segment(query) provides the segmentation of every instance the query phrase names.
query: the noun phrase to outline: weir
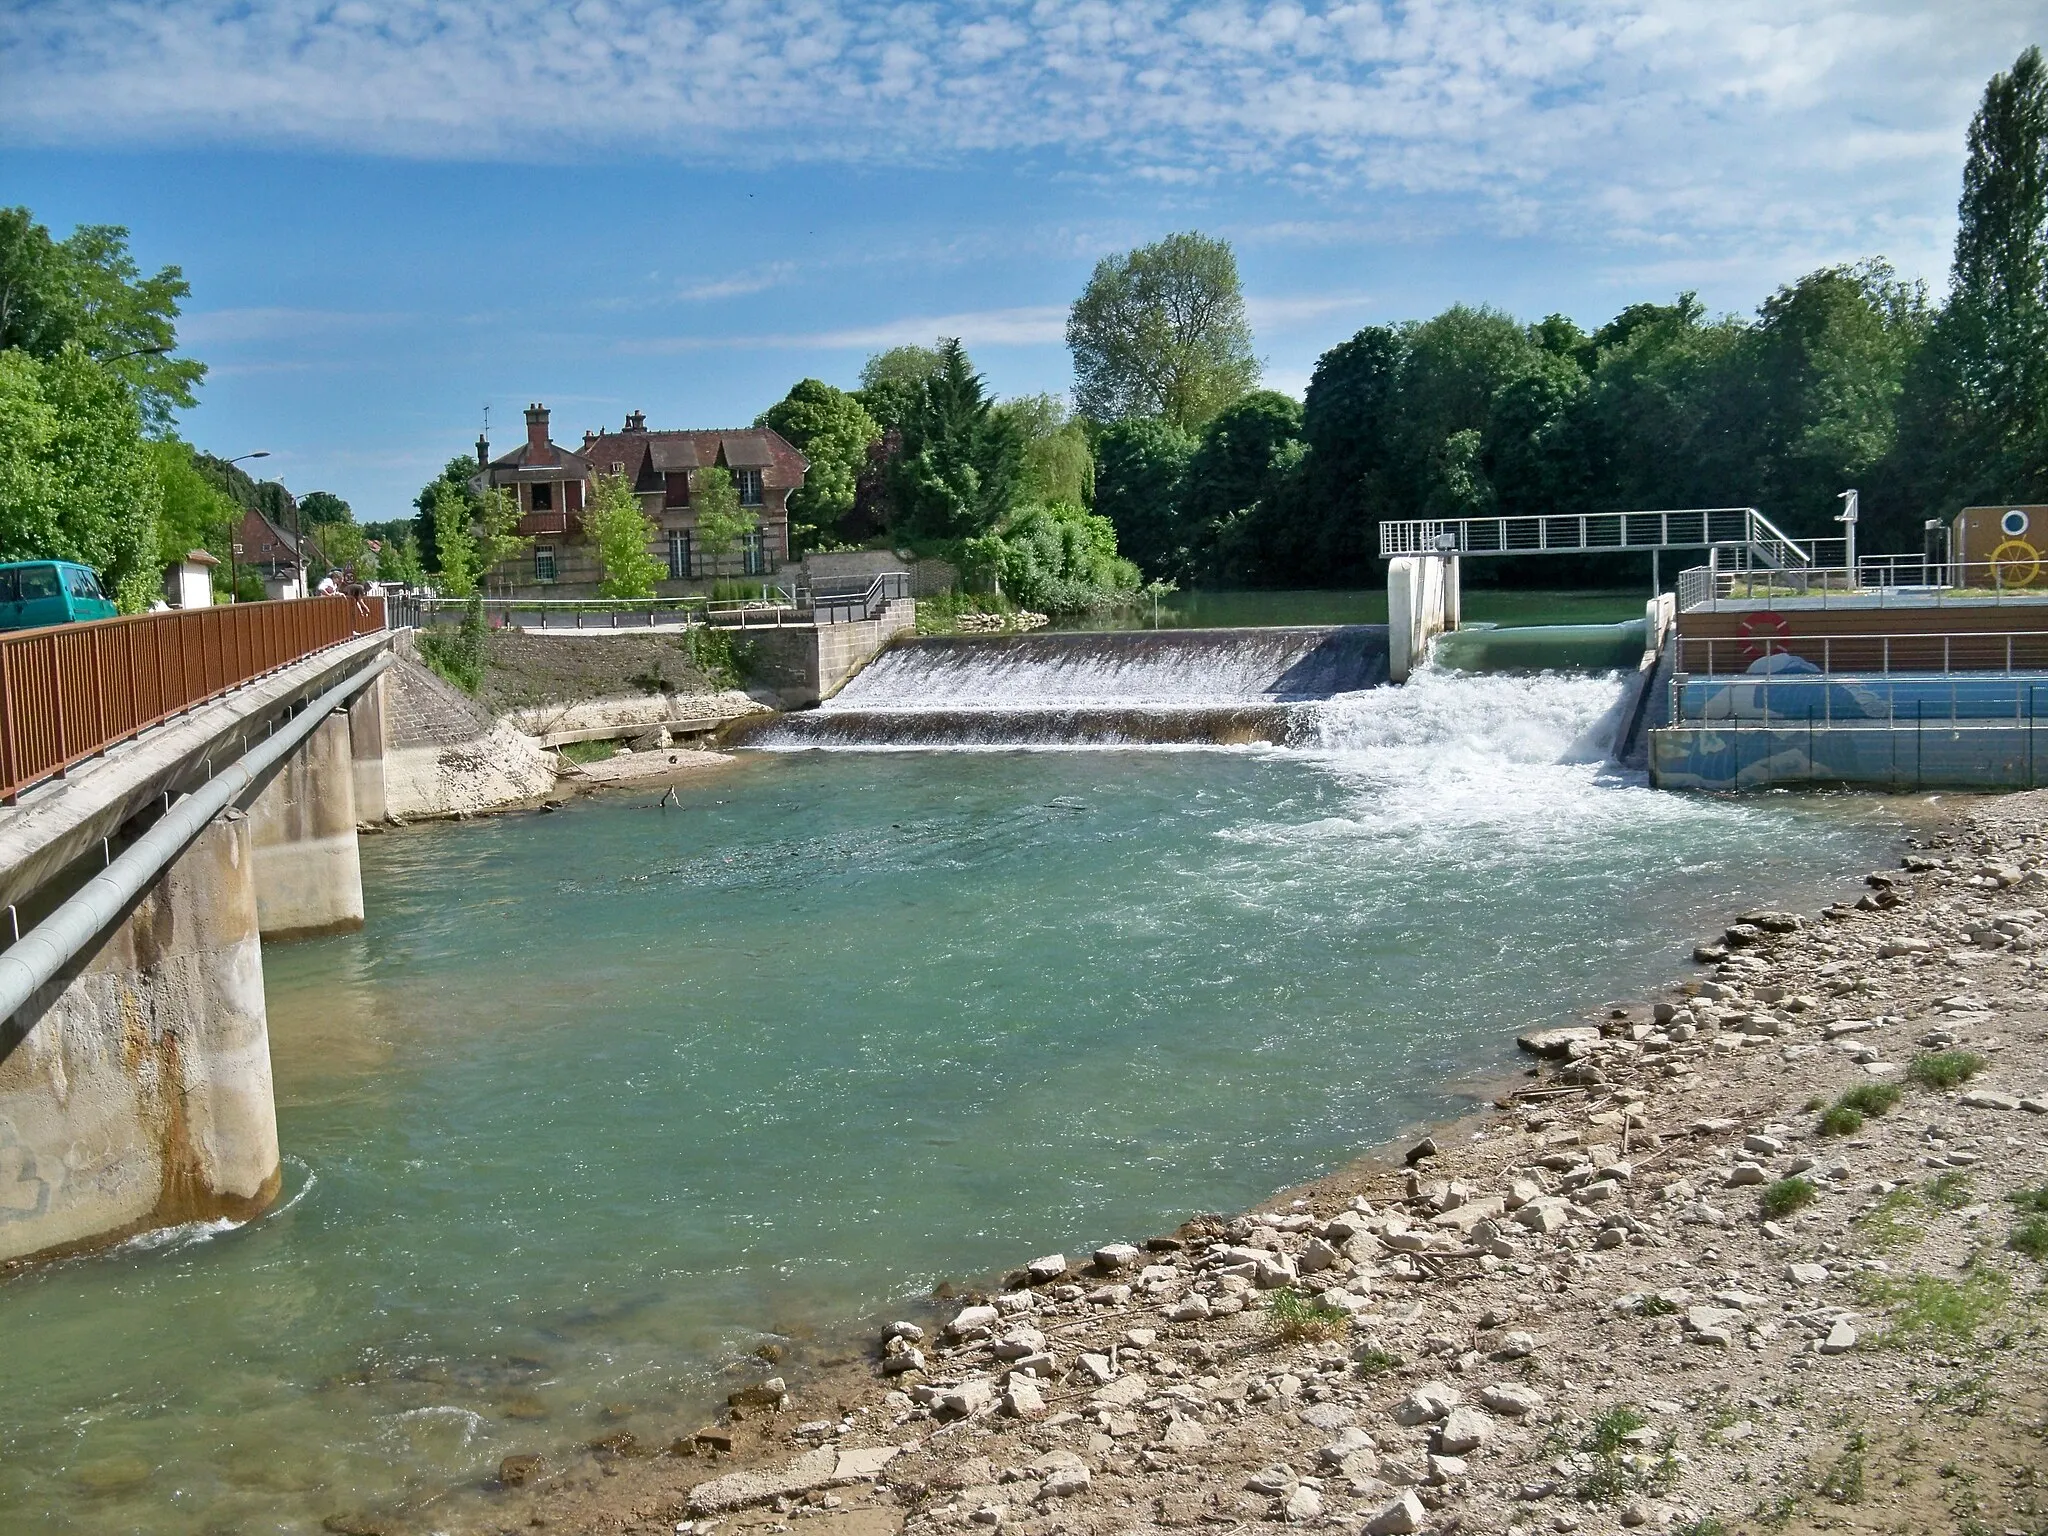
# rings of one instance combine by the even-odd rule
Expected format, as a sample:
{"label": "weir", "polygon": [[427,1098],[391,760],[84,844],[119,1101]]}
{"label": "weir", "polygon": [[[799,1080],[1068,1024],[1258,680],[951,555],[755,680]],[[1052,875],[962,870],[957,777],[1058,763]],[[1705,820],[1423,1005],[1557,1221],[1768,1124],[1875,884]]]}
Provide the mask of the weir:
{"label": "weir", "polygon": [[986,638],[939,638],[899,642],[815,711],[742,726],[727,739],[734,744],[783,749],[811,746],[1060,745],[1286,742],[1308,706],[1344,694],[1377,687],[1387,682],[1388,634],[1384,626],[1346,625],[1248,629],[1048,633]]}

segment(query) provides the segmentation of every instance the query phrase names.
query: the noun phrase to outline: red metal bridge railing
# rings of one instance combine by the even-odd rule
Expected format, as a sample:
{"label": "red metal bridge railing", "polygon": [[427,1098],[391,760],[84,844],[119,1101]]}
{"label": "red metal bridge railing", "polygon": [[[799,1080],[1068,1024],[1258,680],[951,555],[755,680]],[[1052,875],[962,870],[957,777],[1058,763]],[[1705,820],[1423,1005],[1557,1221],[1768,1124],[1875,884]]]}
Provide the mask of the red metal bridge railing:
{"label": "red metal bridge railing", "polygon": [[14,804],[22,790],[184,711],[330,646],[385,628],[383,599],[331,596],[170,611],[0,634],[0,803]]}

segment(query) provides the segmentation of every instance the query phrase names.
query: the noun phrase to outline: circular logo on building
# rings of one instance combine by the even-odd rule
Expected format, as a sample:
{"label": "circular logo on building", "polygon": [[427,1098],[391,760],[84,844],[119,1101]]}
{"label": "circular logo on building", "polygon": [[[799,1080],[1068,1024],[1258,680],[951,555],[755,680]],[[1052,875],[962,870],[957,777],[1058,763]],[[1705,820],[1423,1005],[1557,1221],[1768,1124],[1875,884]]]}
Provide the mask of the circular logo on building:
{"label": "circular logo on building", "polygon": [[2002,587],[2026,587],[2032,585],[2040,575],[2040,551],[2031,543],[2018,537],[2002,542],[1992,553],[1990,563],[1995,584]]}
{"label": "circular logo on building", "polygon": [[2010,539],[2022,539],[2028,531],[2030,521],[2026,512],[2019,509],[2008,509],[2001,518],[2001,530]]}

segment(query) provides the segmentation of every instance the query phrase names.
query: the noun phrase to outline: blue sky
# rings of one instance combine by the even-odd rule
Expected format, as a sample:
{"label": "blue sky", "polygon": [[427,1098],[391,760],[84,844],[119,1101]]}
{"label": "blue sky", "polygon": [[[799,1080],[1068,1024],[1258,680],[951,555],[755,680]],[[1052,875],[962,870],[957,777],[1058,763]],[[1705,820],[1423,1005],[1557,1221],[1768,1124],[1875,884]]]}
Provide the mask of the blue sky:
{"label": "blue sky", "polygon": [[15,0],[0,12],[0,201],[27,204],[60,235],[81,221],[127,224],[143,264],[179,263],[194,286],[181,336],[213,370],[185,434],[222,455],[258,449],[293,490],[333,489],[368,519],[401,515],[418,486],[473,440],[488,402],[494,442],[510,444],[529,399],[550,404],[559,441],[641,409],[662,427],[743,424],[806,374],[849,386],[870,350],[958,333],[1001,393],[1065,389],[1064,313],[1098,257],[1182,228],[1229,237],[1237,249],[1268,384],[1299,394],[1320,352],[1366,323],[1426,316],[1458,300],[1597,323],[1628,302],[1697,288],[1712,309],[1749,312],[1776,285],[1824,263],[1882,254],[1938,290],[1945,272],[1967,122],[1986,78],[2048,32],[2048,9],[2037,3],[1823,3],[1819,0],[1425,0],[1343,3],[863,3],[859,0]]}

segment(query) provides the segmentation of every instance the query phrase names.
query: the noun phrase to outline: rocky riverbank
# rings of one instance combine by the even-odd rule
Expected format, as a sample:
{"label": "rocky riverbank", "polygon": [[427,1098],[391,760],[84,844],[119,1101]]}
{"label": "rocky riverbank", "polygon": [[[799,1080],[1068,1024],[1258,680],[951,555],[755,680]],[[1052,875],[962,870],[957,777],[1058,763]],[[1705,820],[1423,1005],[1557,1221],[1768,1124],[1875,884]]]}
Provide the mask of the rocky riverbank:
{"label": "rocky riverbank", "polygon": [[994,1288],[882,1330],[869,1354],[793,1387],[769,1376],[735,1391],[728,1415],[663,1447],[610,1441],[567,1468],[513,1457],[482,1527],[495,1530],[875,1533],[982,1529],[1036,1533],[1315,1527],[1382,1533],[1840,1530],[2036,1534],[2048,1527],[2048,1344],[2042,1332],[2048,1233],[2048,793],[1988,802],[1821,914],[1751,913],[1700,951],[1701,973],[1579,1028],[1527,1039],[1538,1062],[1487,1114],[1228,1219],[1196,1219],[1169,1236],[1036,1259]]}

